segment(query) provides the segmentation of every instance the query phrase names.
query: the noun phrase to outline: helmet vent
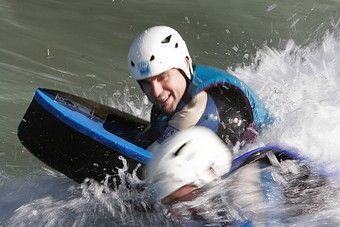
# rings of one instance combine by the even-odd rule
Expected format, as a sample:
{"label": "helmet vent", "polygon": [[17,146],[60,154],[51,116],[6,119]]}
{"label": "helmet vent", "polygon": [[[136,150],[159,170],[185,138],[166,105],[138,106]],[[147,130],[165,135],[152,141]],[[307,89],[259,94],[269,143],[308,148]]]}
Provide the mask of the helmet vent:
{"label": "helmet vent", "polygon": [[170,35],[166,37],[161,43],[169,43],[172,35]]}
{"label": "helmet vent", "polygon": [[175,48],[178,48],[178,43],[176,43],[175,46]]}
{"label": "helmet vent", "polygon": [[153,54],[150,58],[150,61],[153,61],[155,58]]}
{"label": "helmet vent", "polygon": [[135,65],[133,61],[130,62],[130,63],[132,67],[135,67]]}
{"label": "helmet vent", "polygon": [[185,145],[187,145],[187,143],[184,143],[183,145],[179,147],[175,153],[173,153],[173,157],[177,157]]}

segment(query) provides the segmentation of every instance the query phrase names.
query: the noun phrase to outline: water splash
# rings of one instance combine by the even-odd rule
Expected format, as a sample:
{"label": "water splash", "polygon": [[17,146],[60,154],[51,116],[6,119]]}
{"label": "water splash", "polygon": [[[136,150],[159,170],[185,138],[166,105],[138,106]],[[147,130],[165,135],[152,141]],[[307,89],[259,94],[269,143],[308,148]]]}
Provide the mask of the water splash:
{"label": "water splash", "polygon": [[329,179],[321,177],[316,173],[305,163],[299,163],[295,161],[288,160],[269,167],[259,169],[260,163],[255,163],[239,170],[228,178],[212,184],[206,190],[202,196],[192,201],[179,203],[172,207],[176,217],[182,221],[192,223],[194,218],[200,223],[212,225],[230,224],[243,225],[247,223],[251,223],[257,225],[278,225],[316,223],[324,223],[330,225],[337,223],[340,211],[338,202],[334,203],[334,199],[338,200],[340,196],[339,184],[335,184]]}
{"label": "water splash", "polygon": [[[69,179],[56,175],[52,175],[41,177],[37,177],[30,181],[26,179],[25,193],[20,190],[14,190],[13,196],[19,195],[23,197],[17,199],[19,207],[8,209],[13,211],[3,217],[0,216],[0,223],[9,226],[82,226],[111,225],[124,226],[158,225],[162,224],[171,225],[172,221],[167,219],[161,206],[157,209],[149,203],[148,194],[143,191],[144,187],[143,182],[136,175],[138,166],[131,174],[127,172],[128,168],[125,158],[120,158],[123,163],[123,167],[118,169],[117,168],[121,183],[113,190],[107,180],[103,185],[89,179],[85,180],[80,186],[68,182],[61,182]],[[22,182],[16,182],[13,188],[8,188],[8,191],[12,191],[16,184],[23,185]],[[27,199],[27,195],[31,195],[31,199]],[[58,187],[54,187],[57,183]],[[0,201],[4,202],[0,197]]]}
{"label": "water splash", "polygon": [[339,32],[327,32],[320,43],[313,43],[303,47],[295,44],[293,40],[288,41],[282,50],[266,47],[258,51],[251,66],[239,67],[233,72],[257,91],[276,120],[273,126],[264,134],[259,143],[265,144],[272,143],[277,143],[296,148],[302,153],[311,157],[340,165],[340,140],[337,139],[340,133],[340,93],[339,89],[340,83],[340,51]]}
{"label": "water splash", "polygon": [[151,104],[145,95],[132,94],[131,90],[126,84],[122,92],[118,90],[116,91],[108,98],[108,105],[123,111],[124,112],[132,114],[140,118],[144,119],[148,121],[150,119],[151,105]]}

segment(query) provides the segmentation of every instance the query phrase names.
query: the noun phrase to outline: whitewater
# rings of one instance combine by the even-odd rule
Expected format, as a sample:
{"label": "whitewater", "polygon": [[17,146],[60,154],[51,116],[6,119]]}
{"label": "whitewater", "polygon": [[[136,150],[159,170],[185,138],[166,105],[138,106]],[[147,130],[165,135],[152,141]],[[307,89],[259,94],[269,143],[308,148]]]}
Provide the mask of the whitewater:
{"label": "whitewater", "polygon": [[[245,148],[249,149],[268,144],[280,144],[312,159],[317,163],[322,163],[331,171],[336,172],[340,167],[340,104],[340,48],[339,21],[334,24],[334,29],[325,33],[321,39],[305,45],[298,45],[292,40],[288,40],[276,48],[265,45],[259,49],[249,62],[227,69],[251,86],[259,95],[275,119],[272,126],[264,130],[256,143]],[[150,205],[148,195],[138,190],[128,190],[126,184],[122,184],[113,192],[105,186],[89,181],[80,185],[75,184],[62,175],[44,167],[39,174],[30,175],[15,182],[8,178],[6,174],[0,174],[0,184],[5,185],[1,189],[0,199],[3,207],[0,222],[7,226],[59,226],[110,225],[117,226],[126,225],[130,226],[137,225],[184,225],[203,224],[192,220],[173,218],[161,204]],[[242,185],[237,185],[232,178],[225,179],[214,186],[206,196],[190,204],[182,204],[180,209],[190,206],[201,206],[207,204],[208,200],[219,195],[220,206],[210,207],[229,213],[228,218],[232,220],[242,220],[249,217],[255,220],[257,224],[289,224],[314,226],[321,223],[327,225],[339,224],[340,211],[339,176],[333,175],[327,184],[321,184],[318,180],[306,183],[311,187],[308,193],[296,194],[294,198],[297,202],[284,206],[280,202],[256,204],[242,211],[233,203],[228,204],[230,195],[241,194]],[[143,118],[148,118],[150,111],[150,104],[145,97],[133,94],[133,89],[127,85],[123,91],[117,91],[108,96],[101,97],[102,103],[113,106]],[[282,173],[287,169],[294,169],[294,163],[289,163],[278,170],[271,170],[280,184],[286,182]],[[123,167],[120,171],[120,176],[137,187],[144,183],[134,175],[129,175]],[[214,219],[213,215],[209,217],[211,223],[218,223],[219,219]],[[285,218],[277,217],[283,213],[287,214]],[[251,198],[253,192],[247,192]]]}

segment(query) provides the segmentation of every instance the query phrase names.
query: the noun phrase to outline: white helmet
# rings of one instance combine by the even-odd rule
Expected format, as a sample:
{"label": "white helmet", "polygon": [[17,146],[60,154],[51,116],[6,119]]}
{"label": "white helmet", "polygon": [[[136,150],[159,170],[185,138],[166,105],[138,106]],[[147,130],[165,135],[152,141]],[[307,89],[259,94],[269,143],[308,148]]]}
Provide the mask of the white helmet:
{"label": "white helmet", "polygon": [[[128,58],[128,66],[130,74],[134,80],[142,80],[159,74],[173,68],[181,69],[189,79],[191,78],[192,68],[192,62],[185,42],[177,31],[167,26],[155,26],[146,30],[136,38],[129,49]],[[186,57],[189,61],[189,66],[186,61]]]}
{"label": "white helmet", "polygon": [[147,167],[146,173],[148,182],[151,183],[155,199],[159,200],[162,199],[183,186],[190,184],[200,187],[218,178],[230,170],[232,161],[232,153],[217,135],[209,129],[204,127],[194,127],[194,128],[183,130],[166,140],[156,152],[154,157]]}

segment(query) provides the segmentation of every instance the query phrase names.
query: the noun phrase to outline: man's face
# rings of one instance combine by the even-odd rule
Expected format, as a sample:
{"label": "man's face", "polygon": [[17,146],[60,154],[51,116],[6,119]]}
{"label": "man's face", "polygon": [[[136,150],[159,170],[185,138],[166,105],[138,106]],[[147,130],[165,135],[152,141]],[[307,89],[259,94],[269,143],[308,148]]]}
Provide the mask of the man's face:
{"label": "man's face", "polygon": [[194,185],[189,185],[191,184],[183,186],[161,200],[164,205],[170,206],[173,204],[180,202],[187,201],[191,201],[195,199],[196,197],[202,193],[202,191]]}
{"label": "man's face", "polygon": [[198,197],[202,195],[204,191],[203,189],[199,188],[198,188],[194,185],[185,185],[161,200],[162,204],[166,206],[170,213],[174,216],[178,218],[184,217],[183,214],[183,208],[186,209],[186,213],[191,217],[189,218],[197,219],[195,218],[199,219],[197,213],[199,211],[194,208],[196,207],[186,207],[181,205],[184,205],[180,203],[193,201]]}
{"label": "man's face", "polygon": [[181,99],[182,98],[186,88],[186,81],[184,77],[178,69],[170,69],[160,74],[150,78],[139,81],[146,95],[152,103],[156,105],[162,109],[166,113],[172,113],[176,108]]}

